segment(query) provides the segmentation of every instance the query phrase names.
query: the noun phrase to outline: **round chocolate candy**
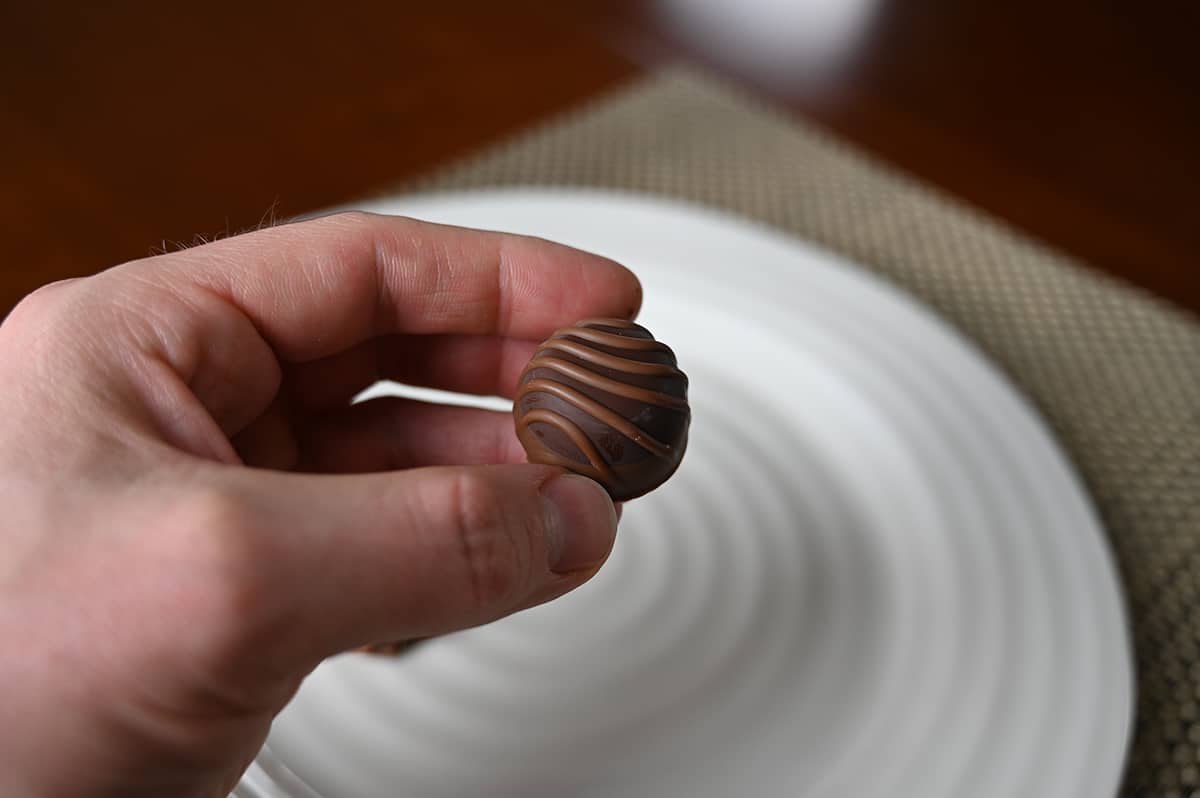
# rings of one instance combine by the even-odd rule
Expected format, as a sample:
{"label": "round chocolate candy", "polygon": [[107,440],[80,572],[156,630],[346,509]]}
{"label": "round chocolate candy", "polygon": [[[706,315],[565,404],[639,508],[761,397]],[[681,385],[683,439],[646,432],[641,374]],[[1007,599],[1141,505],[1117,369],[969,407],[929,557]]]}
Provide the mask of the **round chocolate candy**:
{"label": "round chocolate candy", "polygon": [[517,434],[531,462],[556,465],[597,480],[617,502],[635,498],[657,488],[675,472],[684,455],[690,418],[686,375],[678,369],[675,354],[642,326],[620,319],[588,319],[556,332],[541,346],[522,373],[513,407]]}

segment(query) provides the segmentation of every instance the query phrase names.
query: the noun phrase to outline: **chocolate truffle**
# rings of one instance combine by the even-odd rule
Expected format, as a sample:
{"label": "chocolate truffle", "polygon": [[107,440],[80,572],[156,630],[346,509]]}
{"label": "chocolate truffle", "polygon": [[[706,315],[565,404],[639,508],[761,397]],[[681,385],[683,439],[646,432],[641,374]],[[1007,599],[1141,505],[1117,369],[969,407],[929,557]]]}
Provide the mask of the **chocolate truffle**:
{"label": "chocolate truffle", "polygon": [[674,352],[642,326],[622,319],[588,319],[558,331],[544,341],[521,375],[513,407],[517,434],[531,462],[555,465],[597,480],[617,502],[635,498],[655,489],[672,475],[681,462],[686,447],[690,413],[687,397],[688,377],[678,368]]}

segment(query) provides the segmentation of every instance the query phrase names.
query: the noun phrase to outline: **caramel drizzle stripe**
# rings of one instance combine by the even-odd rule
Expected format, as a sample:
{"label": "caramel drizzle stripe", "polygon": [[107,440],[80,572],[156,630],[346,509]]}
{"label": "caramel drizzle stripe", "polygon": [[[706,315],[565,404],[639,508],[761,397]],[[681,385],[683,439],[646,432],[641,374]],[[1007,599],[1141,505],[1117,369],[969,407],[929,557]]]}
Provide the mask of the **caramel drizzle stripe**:
{"label": "caramel drizzle stripe", "polygon": [[563,456],[544,447],[537,454],[537,463],[545,465],[558,466],[574,473],[586,476],[598,482],[605,482],[604,478],[598,469],[589,464],[582,464],[577,461]]}
{"label": "caramel drizzle stripe", "polygon": [[[614,485],[617,481],[616,475],[581,428],[570,420],[559,414],[544,408],[537,408],[525,414],[522,420],[526,427],[534,423],[539,422],[555,427],[565,434],[571,441],[588,459],[591,467],[604,482]],[[555,455],[560,462],[555,463],[576,469],[579,464],[572,460]]]}
{"label": "caramel drizzle stripe", "polygon": [[637,375],[668,377],[678,376],[681,372],[677,368],[667,364],[640,361],[611,354],[593,349],[579,342],[563,339],[553,338],[543,343],[542,348],[563,351],[587,362],[617,371]]}
{"label": "caramel drizzle stripe", "polygon": [[545,379],[530,380],[522,389],[522,393],[542,392],[552,395],[572,405],[623,434],[634,443],[654,455],[660,457],[669,457],[671,450],[670,446],[659,441],[625,418],[604,405],[565,385]]}
{"label": "caramel drizzle stripe", "polygon": [[652,339],[634,338],[589,328],[572,327],[558,330],[552,335],[552,339],[560,339],[568,336],[578,338],[593,343],[634,351],[658,351],[671,354],[670,348],[659,341]]}
{"label": "caramel drizzle stripe", "polygon": [[526,369],[545,368],[565,374],[582,383],[617,396],[658,406],[681,410],[687,409],[688,405],[686,400],[660,392],[631,385],[597,374],[568,361],[550,356],[537,356],[530,361]]}

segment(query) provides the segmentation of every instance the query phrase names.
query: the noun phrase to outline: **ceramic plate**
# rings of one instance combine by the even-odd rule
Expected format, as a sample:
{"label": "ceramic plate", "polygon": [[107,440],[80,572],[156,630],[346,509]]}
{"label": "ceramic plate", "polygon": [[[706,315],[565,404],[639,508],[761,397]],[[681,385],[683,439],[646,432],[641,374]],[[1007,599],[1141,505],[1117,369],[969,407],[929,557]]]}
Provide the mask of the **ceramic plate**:
{"label": "ceramic plate", "polygon": [[608,255],[634,268],[646,286],[642,322],[675,349],[690,380],[694,413],[689,451],[681,469],[663,488],[627,506],[613,558],[593,581],[570,596],[492,625],[439,639],[394,660],[347,654],[321,665],[277,720],[264,750],[235,793],[243,798],[435,798],[852,796],[1093,797],[1115,794],[1130,730],[1133,671],[1116,573],[1098,519],[1072,469],[1031,407],[970,344],[911,300],[839,258],[764,228],[693,206],[616,194],[531,190],[404,198],[371,209],[463,225],[535,234]]}

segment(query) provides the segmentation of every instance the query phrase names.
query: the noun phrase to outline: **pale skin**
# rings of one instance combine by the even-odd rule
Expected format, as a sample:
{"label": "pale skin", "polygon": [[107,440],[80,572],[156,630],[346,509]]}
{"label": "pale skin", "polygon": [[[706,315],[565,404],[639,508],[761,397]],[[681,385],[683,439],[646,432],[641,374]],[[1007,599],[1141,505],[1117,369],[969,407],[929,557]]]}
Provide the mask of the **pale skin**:
{"label": "pale skin", "polygon": [[615,508],[599,485],[553,468],[526,464],[508,415],[387,398],[350,406],[350,399],[380,377],[468,393],[509,395],[539,339],[583,317],[633,317],[642,297],[636,277],[612,261],[544,241],[363,214],[341,214],[240,236],[189,250],[124,264],[94,277],[46,286],[19,304],[0,330],[0,796],[226,796],[261,745],[272,719],[321,660],[370,642],[418,639],[477,625],[562,595],[590,579],[608,555],[617,529]]}

